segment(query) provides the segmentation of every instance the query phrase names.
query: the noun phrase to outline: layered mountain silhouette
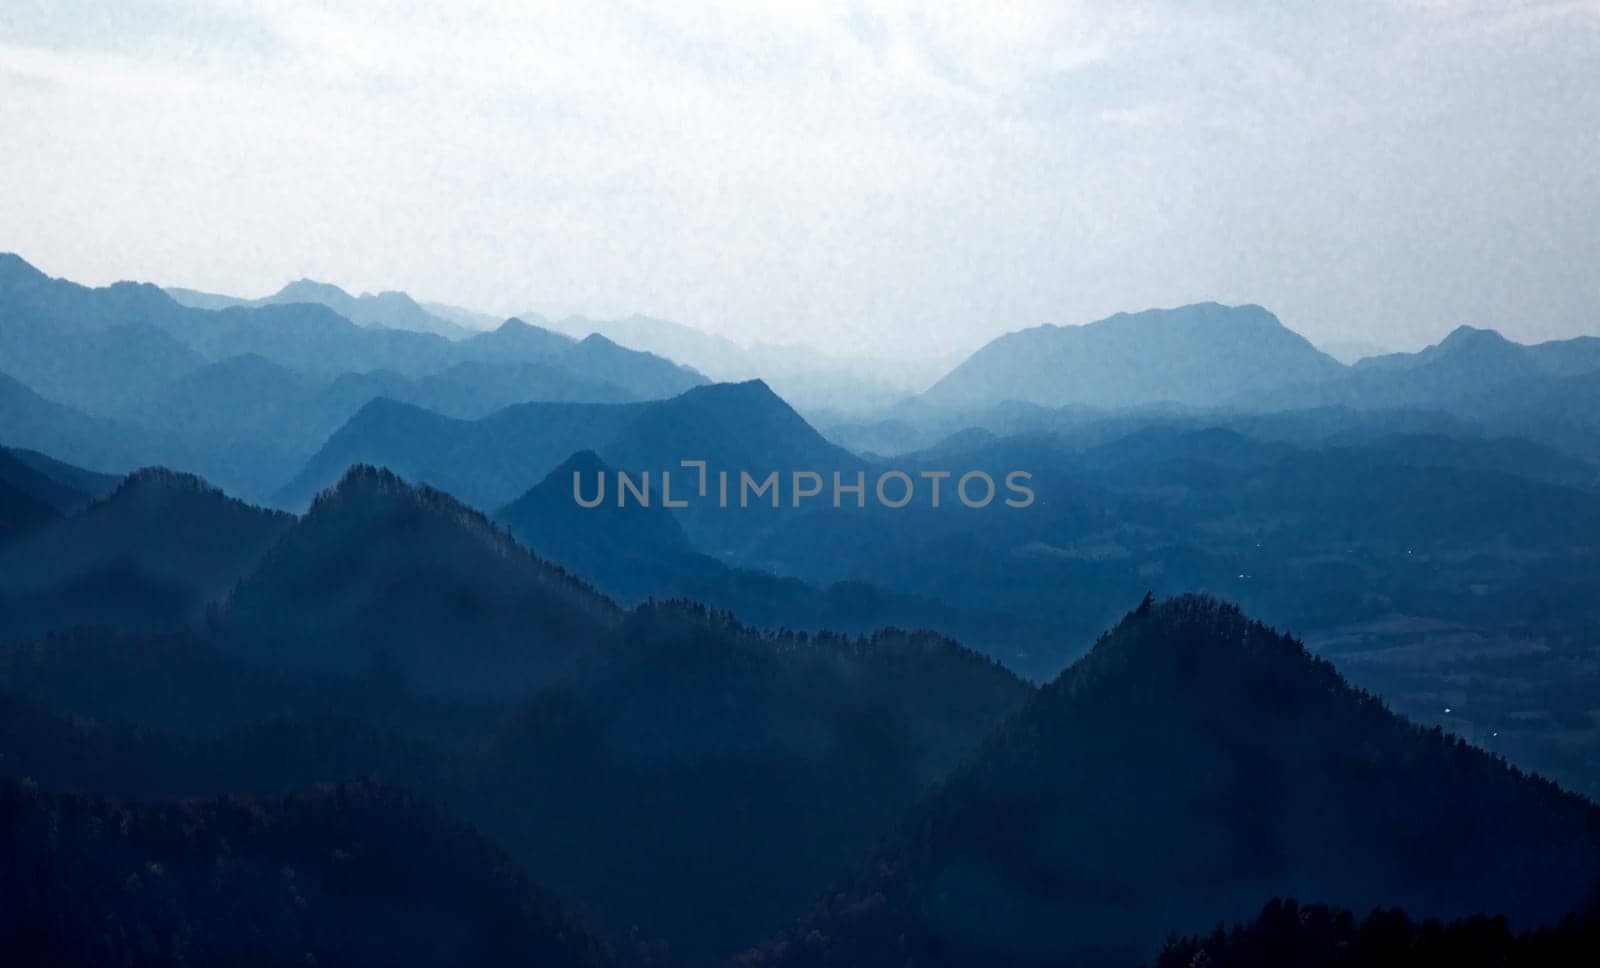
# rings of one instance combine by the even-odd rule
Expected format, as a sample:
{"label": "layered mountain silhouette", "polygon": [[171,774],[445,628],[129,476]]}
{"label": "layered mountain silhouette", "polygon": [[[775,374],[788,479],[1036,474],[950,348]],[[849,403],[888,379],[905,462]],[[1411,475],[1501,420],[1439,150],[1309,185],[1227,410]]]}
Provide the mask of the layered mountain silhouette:
{"label": "layered mountain silhouette", "polygon": [[395,677],[417,691],[445,696],[474,695],[505,698],[527,693],[554,675],[576,650],[617,619],[615,605],[581,581],[530,554],[485,517],[437,490],[409,485],[387,470],[355,466],[292,527],[213,615],[209,631],[225,652],[261,667],[343,679]]}
{"label": "layered mountain silhouette", "polygon": [[[650,598],[689,599],[733,612],[758,627],[863,634],[888,626],[935,629],[981,649],[1018,633],[1018,623],[1009,616],[989,610],[948,606],[930,598],[892,593],[866,582],[850,581],[819,585],[750,568],[735,568],[712,556],[695,551],[674,511],[657,503],[646,508],[633,501],[620,508],[615,499],[615,470],[590,451],[579,451],[534,487],[495,514],[516,539],[542,556],[590,580],[616,599],[634,604]],[[599,479],[604,478],[607,498],[594,507],[582,507],[574,498],[574,473],[585,499],[594,500]]]}
{"label": "layered mountain silhouette", "polygon": [[688,537],[670,509],[657,504],[647,507],[635,502],[620,507],[614,499],[586,509],[575,500],[575,487],[587,498],[594,498],[598,486],[615,491],[615,472],[591,450],[581,450],[562,462],[544,480],[498,511],[495,516],[526,547],[538,549],[541,555],[593,580],[622,579],[635,587],[627,589],[631,597],[648,591],[679,565],[680,558],[691,553]]}
{"label": "layered mountain silhouette", "polygon": [[493,822],[557,890],[590,906],[614,926],[641,925],[646,935],[669,937],[675,951],[698,962],[733,951],[803,905],[928,783],[961,760],[987,730],[1029,693],[1028,687],[998,665],[937,636],[890,631],[860,639],[762,634],[720,613],[685,603],[656,603],[640,607],[538,697],[495,743],[490,770],[517,792],[509,804],[514,813]]}
{"label": "layered mountain silhouette", "polygon": [[1043,326],[1007,334],[986,345],[929,389],[922,399],[937,406],[969,408],[1014,400],[1054,407],[1074,404],[1110,408],[1172,403],[1201,407],[1221,405],[1243,394],[1261,393],[1287,385],[1313,384],[1337,376],[1344,368],[1258,306],[1229,307],[1209,303],[1119,315],[1082,326]]}
{"label": "layered mountain silhouette", "polygon": [[221,481],[258,499],[268,497],[287,469],[297,467],[367,403],[381,398],[409,402],[447,416],[472,420],[528,399],[555,401],[623,401],[636,399],[634,393],[602,380],[583,377],[560,365],[540,363],[459,363],[432,375],[409,377],[386,370],[341,375],[330,382],[296,372],[252,353],[209,364],[189,373],[127,412],[141,426],[163,427],[177,460],[203,465]]}
{"label": "layered mountain silhouette", "polygon": [[109,494],[75,514],[35,528],[0,546],[0,642],[77,624],[107,624],[136,630],[174,626],[199,618],[207,604],[221,597],[244,575],[291,524],[290,516],[243,504],[191,475],[151,467],[128,476]]}
{"label": "layered mountain silhouette", "polygon": [[356,324],[435,334],[453,339],[461,339],[472,331],[452,320],[428,311],[404,292],[394,291],[353,295],[337,286],[308,279],[301,279],[286,285],[273,295],[257,299],[246,299],[168,286],[164,291],[176,301],[184,305],[202,309],[217,310],[234,307],[304,303],[323,305]]}
{"label": "layered mountain silhouette", "polygon": [[749,346],[677,322],[637,314],[623,318],[603,320],[574,316],[550,320],[531,312],[520,317],[579,339],[595,333],[621,344],[682,362],[718,382],[741,382],[760,378],[803,413],[883,407],[923,390],[947,370],[952,360],[837,358],[805,346],[757,344]]}
{"label": "layered mountain silhouette", "polygon": [[1213,409],[1227,415],[1346,409],[1386,415],[1386,419],[1425,413],[1454,416],[1465,432],[1520,436],[1544,442],[1591,460],[1600,454],[1600,400],[1593,389],[1600,370],[1600,338],[1586,337],[1528,345],[1514,343],[1495,331],[1462,325],[1437,344],[1414,353],[1367,355],[1346,366],[1319,352],[1260,307],[1204,305],[1120,315],[1082,326],[1045,326],[1012,333],[990,342],[915,401],[884,411],[876,422],[844,424],[843,435],[881,453],[915,449],[964,426],[980,426],[1002,433],[1068,426],[1090,419],[1118,410],[1171,406]]}
{"label": "layered mountain silhouette", "polygon": [[339,429],[276,498],[285,506],[299,506],[355,462],[389,467],[406,478],[441,488],[478,508],[497,509],[513,501],[577,451],[592,450],[614,467],[636,472],[648,470],[658,479],[654,500],[659,501],[659,472],[673,470],[677,500],[699,488],[698,472],[679,467],[682,460],[705,460],[712,475],[720,469],[730,472],[736,489],[740,470],[760,477],[771,471],[854,469],[866,466],[859,458],[825,440],[761,381],[700,387],[666,400],[642,404],[520,404],[472,421],[451,420],[424,409],[376,399]]}
{"label": "layered mountain silhouette", "polygon": [[1317,403],[1338,403],[1376,409],[1427,406],[1459,412],[1480,413],[1493,405],[1496,396],[1529,380],[1554,375],[1542,360],[1549,360],[1559,369],[1565,355],[1559,352],[1536,353],[1494,331],[1464,326],[1455,329],[1443,340],[1416,353],[1379,355],[1358,361],[1343,378],[1314,387],[1296,386],[1287,391],[1290,398],[1314,398]]}
{"label": "layered mountain silhouette", "polygon": [[135,466],[143,455],[168,451],[168,445],[151,434],[117,421],[94,417],[76,409],[46,399],[10,376],[0,373],[0,438],[8,447],[48,452],[52,457],[96,471],[124,471]]}
{"label": "layered mountain silhouette", "polygon": [[416,406],[380,397],[367,404],[333,435],[276,496],[278,504],[300,508],[316,493],[339,479],[347,468],[360,462],[386,467],[407,479],[439,488],[476,507],[497,508],[512,500],[574,452],[594,448],[597,441],[617,432],[643,409],[643,404],[616,405],[528,403],[508,407],[477,420],[455,420]]}
{"label": "layered mountain silhouette", "polygon": [[32,451],[0,448],[0,545],[16,534],[75,511],[115,484],[116,479],[75,468]]}
{"label": "layered mountain silhouette", "polygon": [[[534,400],[639,401],[670,396],[706,382],[698,373],[659,357],[622,347],[600,337],[578,340],[511,319],[496,330],[451,340],[432,333],[357,324],[328,306],[359,305],[362,314],[395,301],[384,297],[340,300],[313,285],[297,287],[257,304],[204,308],[182,305],[152,284],[123,283],[92,289],[47,276],[12,254],[0,261],[0,427],[0,438],[12,445],[34,447],[99,470],[126,470],[139,464],[162,463],[194,470],[258,499],[274,491],[331,431],[374,396],[412,399],[447,413],[476,417],[506,404]],[[374,392],[354,400],[348,394],[370,383]]]}
{"label": "layered mountain silhouette", "polygon": [[848,452],[827,441],[761,380],[698,388],[646,407],[600,450],[603,455],[625,468],[673,468],[683,459],[705,459],[711,469],[748,470],[753,473],[771,470],[815,469],[819,471],[859,468],[865,464]]}
{"label": "layered mountain silhouette", "polygon": [[[83,630],[0,651],[0,775],[45,777],[51,786],[152,796],[223,789],[279,790],[366,772],[410,783],[506,845],[544,881],[589,909],[615,934],[666,938],[676,954],[701,962],[746,946],[836,884],[795,928],[745,956],[788,963],[1044,964],[1065,957],[1130,964],[1153,953],[1161,935],[1247,915],[1266,897],[1287,893],[1403,906],[1423,916],[1504,910],[1517,923],[1551,919],[1582,904],[1598,860],[1593,809],[1444,736],[1406,725],[1288,640],[1205,598],[1142,607],[1039,696],[1001,667],[935,635],[891,631],[860,639],[761,633],[698,605],[651,603],[625,616],[566,574],[533,558],[473,510],[383,472],[361,467],[316,503],[194,634],[128,638]],[[1109,466],[1136,467],[1151,454],[1217,454],[1235,462],[1260,456],[1234,439],[1199,436],[1180,448],[1142,437],[1105,456]],[[443,707],[374,701],[399,690],[487,710],[447,755],[407,737],[450,735],[462,719]],[[604,469],[597,458],[580,454],[567,468]],[[116,910],[104,924],[156,916]],[[53,709],[130,726],[66,720]],[[139,728],[195,734],[177,742]]]}
{"label": "layered mountain silhouette", "polygon": [[[92,289],[48,277],[13,256],[0,258],[0,719],[0,852],[0,961],[24,963],[609,963],[603,933],[626,963],[849,965],[1259,964],[1441,956],[1527,959],[1582,930],[1523,934],[1600,901],[1596,808],[1497,758],[1597,794],[1594,641],[1600,512],[1600,339],[1522,345],[1467,327],[1422,351],[1334,363],[1257,307],[1190,306],[998,339],[918,399],[862,409],[879,386],[909,388],[909,370],[865,372],[798,348],[738,347],[663,321],[501,320],[303,282],[253,305],[130,283]],[[1037,501],[1023,509],[911,506],[717,507],[718,471],[874,475],[883,470],[1027,472]],[[617,503],[616,473],[650,474],[651,507]],[[1213,600],[1206,591],[1304,636],[1311,651]],[[574,500],[572,477],[608,488],[595,509]],[[1374,916],[1261,903],[1289,895]],[[662,471],[691,507],[664,507]],[[586,911],[581,924],[532,877]],[[1201,933],[1262,912],[1252,929]],[[227,495],[301,509],[295,518]]]}
{"label": "layered mountain silhouette", "polygon": [[39,498],[62,513],[76,510],[92,499],[109,494],[122,480],[116,475],[98,473],[53,458],[40,452],[23,448],[2,448],[5,454],[6,480]]}
{"label": "layered mountain silhouette", "polygon": [[1355,689],[1299,645],[1210,598],[1186,597],[1138,608],[989,740],[975,757],[922,800],[877,850],[791,930],[747,957],[746,964],[833,964],[1014,965],[1132,963],[1150,954],[1168,930],[1195,931],[1223,919],[1244,919],[1271,895],[1334,898],[1360,911],[1383,902],[1429,917],[1456,917],[1493,909],[1521,926],[1553,922],[1593,902],[1600,872],[1600,811],[1436,731],[1419,730]]}
{"label": "layered mountain silhouette", "polygon": [[638,924],[681,955],[704,959],[732,952],[796,912],[934,778],[958,762],[1031,689],[1004,669],[938,636],[891,631],[862,638],[763,634],[700,606],[674,603],[644,606],[575,655],[569,666],[490,733],[443,707],[379,708],[370,688],[323,689],[316,671],[289,661],[267,668],[211,648],[194,635],[129,637],[82,630],[0,650],[0,776],[30,777],[49,787],[145,799],[227,790],[271,793],[359,775],[406,783],[508,845],[546,881],[579,899],[620,936]]}
{"label": "layered mountain silhouette", "polygon": [[[1003,637],[961,636],[1036,678],[1050,679],[1116,617],[1112,605],[1153,589],[1166,595],[1194,589],[1237,598],[1255,613],[1311,631],[1403,613],[1448,622],[1467,622],[1521,636],[1534,626],[1554,630],[1589,614],[1581,589],[1595,577],[1589,536],[1599,524],[1594,497],[1600,478],[1596,465],[1526,441],[1383,432],[1384,424],[1241,414],[1227,421],[1104,418],[1058,433],[995,437],[968,433],[924,454],[901,455],[892,465],[909,471],[980,467],[998,478],[1011,468],[1028,469],[1037,499],[1028,509],[911,508],[779,515],[764,524],[749,555],[723,559],[732,566],[759,567],[821,585],[848,579],[949,605],[1052,618],[1036,627],[1013,625]],[[1504,550],[1517,547],[1544,549],[1533,559]]]}

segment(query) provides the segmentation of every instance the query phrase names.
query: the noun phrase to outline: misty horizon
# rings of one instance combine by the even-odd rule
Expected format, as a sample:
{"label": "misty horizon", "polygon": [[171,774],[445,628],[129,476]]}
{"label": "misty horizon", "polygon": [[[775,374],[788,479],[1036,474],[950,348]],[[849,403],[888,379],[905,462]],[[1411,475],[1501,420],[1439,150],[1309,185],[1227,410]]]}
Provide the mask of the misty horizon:
{"label": "misty horizon", "polygon": [[[608,323],[628,322],[680,326],[745,350],[765,350],[818,355],[818,359],[867,365],[900,362],[940,368],[917,371],[942,374],[994,339],[1030,330],[1083,328],[1121,317],[1214,305],[1232,309],[1261,308],[1278,317],[1283,326],[1342,363],[1350,366],[1358,358],[1399,353],[1413,353],[1438,345],[1460,329],[1493,331],[1525,345],[1593,335],[1587,332],[1542,338],[1519,339],[1500,325],[1457,323],[1407,344],[1359,338],[1317,340],[1274,312],[1272,307],[1253,300],[1230,305],[1214,299],[1199,299],[1170,305],[1125,307],[1100,318],[1073,320],[1047,320],[999,329],[960,347],[936,352],[921,347],[902,352],[841,350],[802,340],[783,342],[756,336],[723,335],[693,321],[640,311],[608,316],[581,312],[560,313],[527,307],[505,314],[433,299],[403,287],[353,287],[322,279],[299,277],[252,293],[210,291],[155,278],[114,277],[98,283],[42,267],[21,252],[8,252],[51,277],[97,288],[123,283],[156,285],[183,305],[202,305],[207,298],[216,297],[244,304],[262,304],[302,286],[333,287],[345,296],[362,300],[401,295],[425,311],[457,323],[467,332],[490,332],[512,319],[575,336],[599,334]],[[387,323],[370,323],[392,329]]]}
{"label": "misty horizon", "polygon": [[1600,189],[1591,175],[1600,113],[1600,9],[1591,3],[1372,3],[1293,18],[1262,12],[1100,4],[936,14],[890,3],[791,9],[730,4],[648,11],[595,4],[536,11],[474,5],[443,25],[399,5],[378,22],[340,5],[198,8],[91,4],[74,16],[21,7],[0,20],[0,116],[13,140],[1,163],[4,244],[58,275],[97,285],[128,278],[248,296],[300,277],[330,281],[352,292],[393,290],[503,316],[528,310],[609,320],[635,313],[682,322],[743,343],[805,344],[844,356],[965,352],[1006,331],[1202,301],[1264,305],[1317,344],[1355,341],[1415,350],[1463,324],[1496,329],[1523,343],[1599,332]]}

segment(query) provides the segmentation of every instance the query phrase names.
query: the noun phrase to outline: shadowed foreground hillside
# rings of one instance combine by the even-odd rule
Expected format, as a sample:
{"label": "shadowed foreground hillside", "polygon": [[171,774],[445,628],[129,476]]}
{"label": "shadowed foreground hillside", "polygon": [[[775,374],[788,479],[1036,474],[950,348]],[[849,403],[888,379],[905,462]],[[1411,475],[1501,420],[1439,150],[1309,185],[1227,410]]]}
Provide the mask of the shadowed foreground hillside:
{"label": "shadowed foreground hillside", "polygon": [[253,567],[294,520],[291,516],[242,503],[190,474],[152,467],[127,475],[111,492],[75,514],[36,527],[0,546],[0,643],[80,624],[93,623],[140,630],[171,628],[201,617],[207,604],[222,595]]}
{"label": "shadowed foreground hillside", "polygon": [[270,669],[357,677],[380,671],[429,693],[517,695],[547,680],[580,647],[616,620],[616,606],[587,585],[530,553],[480,513],[431,488],[410,486],[388,471],[355,466],[296,523],[216,613],[210,629],[223,650]]}
{"label": "shadowed foreground hillside", "polygon": [[[343,678],[286,664],[275,672],[213,648],[197,635],[129,637],[88,629],[0,649],[0,776],[33,779],[48,788],[144,800],[224,792],[279,793],[352,777],[376,776],[438,802],[511,850],[541,881],[587,909],[618,939],[637,928],[697,963],[710,963],[744,947],[798,913],[928,786],[971,753],[998,721],[1030,696],[1032,688],[992,661],[933,634],[888,631],[862,638],[763,633],[690,603],[641,606],[579,652],[556,679],[515,704],[503,693],[461,693],[449,705],[415,695],[393,677]],[[440,658],[472,668],[475,657],[442,649]]]}
{"label": "shadowed foreground hillside", "polygon": [[1600,879],[1600,814],[1593,806],[1442,734],[1413,726],[1349,685],[1295,642],[1209,598],[1190,596],[1137,609],[999,730],[970,764],[931,792],[850,879],[829,893],[792,929],[743,958],[743,965],[984,965],[1131,964],[1151,953],[1167,930],[1191,931],[1250,914],[1265,896],[1333,897],[1350,906],[1398,905],[1422,917],[1457,917],[1484,911],[1502,912],[1519,928],[1551,922],[1593,904]]}
{"label": "shadowed foreground hillside", "polygon": [[500,791],[493,828],[503,832],[547,882],[619,927],[638,924],[651,936],[668,937],[677,953],[709,960],[736,951],[800,910],[927,786],[962,761],[998,721],[1030,695],[1030,688],[1002,667],[939,636],[891,630],[863,638],[762,633],[692,603],[641,605],[613,632],[578,656],[569,672],[539,694],[494,744],[484,776]]}
{"label": "shadowed foreground hillside", "polygon": [[0,945],[8,964],[76,966],[126,965],[505,965],[600,966],[612,963],[606,948],[500,850],[409,794],[369,784],[343,784],[289,797],[254,799],[225,796],[137,808],[87,797],[43,795],[30,785],[0,783]]}

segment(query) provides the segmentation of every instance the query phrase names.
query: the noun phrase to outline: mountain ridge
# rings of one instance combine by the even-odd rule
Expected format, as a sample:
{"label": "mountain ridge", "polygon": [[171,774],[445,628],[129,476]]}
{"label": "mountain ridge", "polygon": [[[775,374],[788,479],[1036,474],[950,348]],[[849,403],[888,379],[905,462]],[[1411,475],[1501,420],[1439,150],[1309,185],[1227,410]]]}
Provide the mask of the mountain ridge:
{"label": "mountain ridge", "polygon": [[1121,313],[1083,325],[1061,326],[1050,324],[1008,333],[989,342],[936,383],[919,399],[944,407],[969,407],[1013,400],[1051,406],[1075,404],[1114,408],[1164,403],[1198,406],[1216,405],[1248,389],[1330,378],[1345,369],[1260,306],[1199,303],[1174,308]]}
{"label": "mountain ridge", "polygon": [[514,699],[552,677],[575,651],[618,618],[617,606],[587,583],[528,551],[480,512],[433,488],[408,484],[391,471],[360,465],[348,469],[336,486],[323,492],[210,615],[206,626],[224,652],[255,665],[340,680],[393,677],[420,693],[442,696],[479,696],[495,701]]}
{"label": "mountain ridge", "polygon": [[1325,896],[1359,909],[1381,902],[1439,918],[1501,910],[1516,924],[1551,923],[1595,900],[1600,870],[1600,809],[1437,731],[1424,730],[1396,716],[1299,645],[1212,598],[1185,596],[1139,606],[993,734],[965,765],[928,793],[858,868],[790,929],[740,959],[745,966],[884,963],[1024,965],[1130,963],[1153,952],[1167,930],[1196,931],[1219,918],[1247,917],[1265,896]]}
{"label": "mountain ridge", "polygon": [[254,299],[229,296],[176,287],[166,287],[162,290],[180,304],[206,310],[301,303],[324,305],[358,325],[383,327],[437,335],[456,340],[470,335],[473,331],[457,322],[430,312],[403,291],[364,292],[356,296],[336,285],[302,277],[288,283],[271,295]]}

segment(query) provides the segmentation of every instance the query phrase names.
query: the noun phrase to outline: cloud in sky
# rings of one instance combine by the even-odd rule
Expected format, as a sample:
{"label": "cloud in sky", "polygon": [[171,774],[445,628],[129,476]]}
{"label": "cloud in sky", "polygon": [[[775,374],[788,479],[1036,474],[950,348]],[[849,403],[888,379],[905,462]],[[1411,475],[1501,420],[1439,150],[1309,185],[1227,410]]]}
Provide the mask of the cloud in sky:
{"label": "cloud in sky", "polygon": [[493,310],[666,315],[739,338],[906,352],[969,348],[1003,330],[1204,299],[1265,304],[1314,339],[1367,339],[1405,347],[1431,341],[1458,323],[1493,326],[1524,340],[1600,330],[1600,3],[1415,2],[928,5],[910,2],[657,4],[594,1],[569,4],[25,3],[0,11],[0,241],[54,273],[96,282],[134,277],[254,296],[305,275],[360,289],[395,288]]}

